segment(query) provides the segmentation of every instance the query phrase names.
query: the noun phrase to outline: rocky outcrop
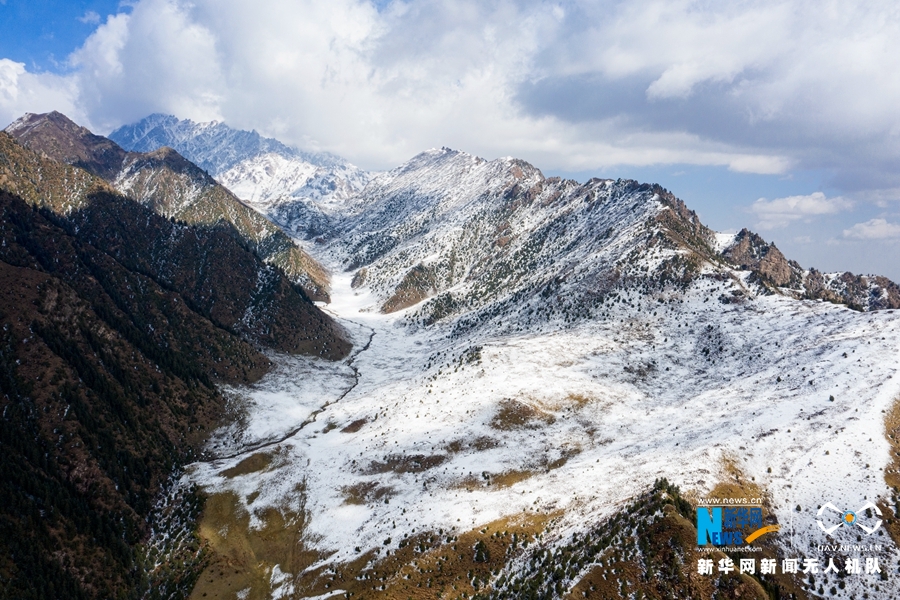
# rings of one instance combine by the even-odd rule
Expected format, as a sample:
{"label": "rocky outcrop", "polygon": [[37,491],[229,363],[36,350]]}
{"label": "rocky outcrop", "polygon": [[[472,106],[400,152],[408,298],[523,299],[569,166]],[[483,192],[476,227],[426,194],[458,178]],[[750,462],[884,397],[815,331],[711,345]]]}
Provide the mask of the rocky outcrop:
{"label": "rocky outcrop", "polygon": [[849,272],[825,274],[813,268],[806,271],[795,261],[788,260],[774,245],[766,242],[758,235],[744,228],[722,252],[722,256],[735,268],[751,271],[758,282],[769,288],[781,288],[799,298],[839,303],[860,311],[900,308],[900,287],[886,277],[856,275]]}
{"label": "rocky outcrop", "polygon": [[801,278],[799,265],[790,263],[777,247],[773,244],[766,243],[761,237],[745,228],[738,233],[733,244],[722,253],[725,259],[734,266],[740,269],[753,271],[763,283],[769,284],[777,287],[794,287],[800,285]]}

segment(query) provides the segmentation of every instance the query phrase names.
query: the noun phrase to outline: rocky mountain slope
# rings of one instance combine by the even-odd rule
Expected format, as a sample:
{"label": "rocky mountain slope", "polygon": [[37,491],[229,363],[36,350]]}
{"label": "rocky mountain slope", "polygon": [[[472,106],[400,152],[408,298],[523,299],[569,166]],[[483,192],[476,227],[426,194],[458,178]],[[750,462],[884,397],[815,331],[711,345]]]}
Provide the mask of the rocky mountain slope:
{"label": "rocky mountain slope", "polygon": [[[108,183],[84,170],[46,158],[22,146],[5,133],[0,133],[0,387],[0,507],[0,597],[21,598],[138,598],[165,578],[144,547],[158,494],[176,468],[193,458],[213,427],[222,423],[227,402],[215,385],[253,383],[273,366],[267,352],[301,353],[338,360],[350,350],[344,331],[312,304],[279,270],[263,263],[231,234],[220,229],[177,224],[114,191]],[[178,560],[182,591],[192,584],[190,565],[200,547],[187,539]],[[186,511],[195,515],[188,492]]]}
{"label": "rocky mountain slope", "polygon": [[81,167],[93,174],[106,180],[116,190],[150,207],[159,214],[190,224],[214,227],[223,226],[267,262],[281,268],[314,299],[328,300],[328,277],[325,271],[273,223],[246,206],[205,172],[168,147],[145,154],[127,152],[110,140],[96,135],[72,122],[62,114],[55,112],[41,115],[28,114],[10,125],[6,131],[24,145],[54,160]]}
{"label": "rocky mountain slope", "polygon": [[746,230],[734,236],[718,236],[700,223],[678,198],[660,187],[628,180],[592,180],[584,184],[544,176],[535,167],[516,159],[485,160],[446,148],[423,153],[397,169],[376,178],[350,205],[350,216],[339,224],[331,248],[347,268],[356,271],[356,283],[372,289],[384,313],[418,305],[412,317],[425,324],[465,314],[456,324],[460,328],[492,319],[506,321],[506,327],[531,327],[554,314],[566,320],[592,318],[619,289],[640,289],[644,294],[659,293],[674,284],[686,285],[708,268],[732,283],[722,302],[762,293],[784,293],[799,298],[824,299],[864,310],[900,307],[900,288],[885,278],[822,274],[788,261],[776,248]]}
{"label": "rocky mountain slope", "polygon": [[219,122],[197,123],[167,115],[153,114],[134,124],[123,126],[110,134],[110,138],[128,150],[140,152],[151,152],[163,147],[171,147],[206,170],[240,198],[298,237],[313,238],[327,232],[348,198],[362,189],[371,178],[370,174],[332,154],[304,152],[288,146],[274,139],[260,136],[257,132],[237,130]]}
{"label": "rocky mountain slope", "polygon": [[[545,177],[534,167],[516,159],[486,160],[446,149],[429,151],[374,180],[352,200],[318,253],[335,271],[332,310],[359,340],[349,379],[343,367],[319,372],[317,385],[273,376],[241,390],[251,408],[245,421],[216,437],[217,460],[196,463],[187,479],[207,489],[217,507],[201,527],[215,557],[192,597],[248,593],[266,597],[462,598],[883,597],[900,591],[893,563],[898,541],[895,444],[900,386],[900,325],[895,284],[883,278],[825,275],[803,269],[753,233],[723,236],[710,231],[676,196],[657,186],[625,180],[569,181]],[[699,498],[758,498],[767,522],[782,528],[762,541],[757,559],[817,559],[818,574],[698,573],[699,558],[736,561],[749,555],[727,549],[708,553],[697,547],[693,516]],[[843,507],[876,501],[886,526],[868,538],[846,527],[826,537],[815,523],[825,499]],[[830,556],[843,566],[852,559],[881,561],[881,574],[821,573]]]}

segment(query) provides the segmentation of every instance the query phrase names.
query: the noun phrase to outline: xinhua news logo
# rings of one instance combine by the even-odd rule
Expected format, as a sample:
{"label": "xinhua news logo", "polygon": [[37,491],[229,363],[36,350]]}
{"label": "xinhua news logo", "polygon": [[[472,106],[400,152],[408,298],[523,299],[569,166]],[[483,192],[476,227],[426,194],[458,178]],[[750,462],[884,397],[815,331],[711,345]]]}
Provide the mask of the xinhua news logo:
{"label": "xinhua news logo", "polygon": [[737,505],[733,506],[698,506],[696,510],[697,526],[697,537],[698,547],[710,544],[717,546],[738,546],[751,543],[766,533],[778,531],[779,527],[775,525],[764,526],[763,519],[762,507],[758,505]]}

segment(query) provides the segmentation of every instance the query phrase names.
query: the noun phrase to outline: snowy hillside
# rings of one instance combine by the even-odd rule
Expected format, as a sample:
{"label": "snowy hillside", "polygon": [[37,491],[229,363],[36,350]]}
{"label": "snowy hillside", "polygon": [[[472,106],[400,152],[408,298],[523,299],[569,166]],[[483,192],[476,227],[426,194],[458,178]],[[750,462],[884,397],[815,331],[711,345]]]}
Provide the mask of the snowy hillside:
{"label": "snowy hillside", "polygon": [[346,199],[366,186],[371,175],[337,156],[327,153],[305,152],[288,146],[274,139],[261,136],[255,131],[236,130],[220,122],[197,123],[167,115],[153,114],[134,124],[123,126],[110,134],[110,138],[128,150],[149,152],[165,146],[172,147],[188,159],[202,167],[245,202],[299,237],[312,238],[327,232]]}
{"label": "snowy hillside", "polygon": [[340,216],[348,199],[364,188],[370,175],[348,164],[319,166],[298,158],[291,158],[275,153],[267,153],[245,160],[217,176],[218,181],[249,205],[253,207],[298,237],[312,238],[329,232],[336,218]]}
{"label": "snowy hillside", "polygon": [[356,285],[365,285],[375,293],[376,309],[390,313],[427,300],[418,306],[414,317],[426,324],[464,314],[458,325],[496,317],[512,327],[543,319],[527,319],[524,312],[569,319],[590,317],[616,288],[633,283],[649,291],[691,277],[699,258],[718,260],[710,244],[713,236],[682,203],[661,188],[626,180],[592,180],[584,184],[544,176],[533,166],[515,159],[484,160],[464,153],[445,149],[425,152],[400,168],[374,179],[351,209],[353,216],[341,223],[337,239],[330,245],[336,257],[356,273]]}
{"label": "snowy hillside", "polygon": [[[365,569],[387,569],[388,553],[427,531],[457,536],[512,517],[555,517],[543,543],[552,550],[563,538],[611,515],[661,476],[702,497],[729,475],[731,462],[765,491],[778,523],[793,523],[793,549],[789,533],[778,541],[786,555],[812,555],[815,544],[827,542],[816,529],[816,507],[826,501],[856,507],[866,498],[890,498],[883,476],[890,467],[889,446],[879,423],[900,392],[900,319],[896,312],[861,313],[827,303],[801,302],[779,296],[761,296],[740,304],[721,305],[716,298],[730,291],[730,284],[712,276],[698,278],[685,289],[654,298],[635,292],[623,295],[601,318],[539,333],[498,332],[456,342],[447,339],[448,328],[414,329],[402,326],[402,314],[386,315],[364,309],[375,299],[365,292],[351,292],[349,274],[335,277],[332,309],[356,332],[358,351],[352,361],[358,380],[345,367],[304,360],[304,379],[274,376],[242,394],[248,397],[246,425],[219,438],[215,453],[234,457],[196,465],[192,477],[214,493],[233,492],[250,513],[252,527],[263,527],[266,507],[309,512],[304,538],[329,569],[290,572],[286,562],[280,566],[300,598],[321,587],[331,569],[346,570],[365,554]],[[263,469],[234,476],[235,467],[259,451],[275,458]],[[888,536],[881,536],[883,565],[895,550]],[[323,393],[319,382],[327,378],[340,384]],[[851,591],[872,590],[871,583],[851,583]],[[259,441],[283,439],[281,443],[260,447]],[[838,541],[854,541],[841,530]]]}
{"label": "snowy hillside", "polygon": [[[596,179],[583,183],[544,177],[537,168],[515,159],[486,160],[443,148],[422,153],[405,165],[376,178],[350,202],[329,243],[314,250],[334,274],[331,310],[354,336],[354,353],[342,364],[273,357],[283,368],[252,387],[228,389],[241,419],[217,433],[209,448],[212,459],[195,464],[188,479],[202,484],[222,510],[205,526],[215,551],[246,563],[248,577],[201,578],[196,593],[251,590],[272,597],[484,597],[525,597],[510,583],[535,576],[535,565],[550,559],[554,580],[541,597],[594,597],[639,597],[622,573],[635,569],[636,554],[622,546],[638,525],[624,509],[664,477],[695,500],[723,487],[759,494],[771,521],[783,527],[766,548],[779,558],[824,558],[818,545],[860,543],[854,532],[844,528],[826,537],[816,525],[817,509],[826,502],[854,509],[876,499],[884,512],[895,510],[891,440],[884,435],[900,393],[900,311],[864,311],[805,296],[814,273],[786,260],[775,247],[748,235],[716,235],[670,193],[655,185]],[[867,541],[889,577],[787,576],[786,580],[749,580],[764,598],[762,583],[802,597],[883,597],[900,592],[892,564],[897,550],[887,524]],[[687,598],[686,581],[697,582],[696,557],[686,552],[662,574],[638,573],[649,585],[668,576]],[[598,552],[567,563],[569,549],[609,518],[629,523],[597,541]],[[290,532],[293,544],[246,561],[228,553],[235,544],[258,544]],[[615,595],[604,595],[584,582],[614,580]]]}

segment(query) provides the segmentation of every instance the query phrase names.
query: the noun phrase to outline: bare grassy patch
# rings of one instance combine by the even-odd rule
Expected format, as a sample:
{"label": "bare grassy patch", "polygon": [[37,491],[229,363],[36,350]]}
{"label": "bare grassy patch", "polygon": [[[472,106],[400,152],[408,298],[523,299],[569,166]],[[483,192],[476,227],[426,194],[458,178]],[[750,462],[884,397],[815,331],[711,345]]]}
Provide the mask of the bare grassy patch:
{"label": "bare grassy patch", "polygon": [[552,470],[560,468],[566,464],[569,459],[571,455],[564,455],[555,460],[547,462],[547,471]]}
{"label": "bare grassy patch", "polygon": [[367,422],[367,418],[362,418],[353,421],[342,429],[339,431],[342,433],[355,433],[359,431]]}
{"label": "bare grassy patch", "polygon": [[884,525],[895,544],[900,547],[900,522],[897,517],[900,513],[900,398],[897,398],[885,416],[885,435],[891,447],[891,461],[885,469],[884,475],[885,481],[891,491],[890,500],[891,504],[884,500],[876,502],[885,516]]}
{"label": "bare grassy patch", "polygon": [[380,501],[394,495],[394,489],[389,487],[380,485],[376,482],[362,482],[341,488],[344,498],[344,504],[362,505]]}
{"label": "bare grassy patch", "polygon": [[498,430],[511,430],[529,428],[536,428],[543,424],[551,424],[556,421],[554,416],[530,405],[513,399],[504,399],[499,404],[498,410],[490,422],[491,427]]}
{"label": "bare grassy patch", "polygon": [[579,410],[592,403],[594,399],[586,395],[578,393],[569,393],[564,396],[556,396],[549,398],[537,398],[529,396],[527,400],[529,404],[540,410],[546,411],[575,410]]}
{"label": "bare grassy patch", "polygon": [[530,478],[534,475],[534,472],[529,470],[511,470],[494,476],[491,481],[493,485],[499,488],[507,488],[512,486],[519,482],[524,481]]}
{"label": "bare grassy patch", "polygon": [[221,472],[220,475],[229,478],[235,477],[265,470],[269,468],[274,457],[274,453],[256,453],[239,462],[237,465]]}
{"label": "bare grassy patch", "polygon": [[736,458],[724,455],[721,466],[722,472],[721,479],[706,496],[716,498],[767,498],[766,492],[755,482],[744,476]]}
{"label": "bare grassy patch", "polygon": [[454,487],[471,491],[484,488],[493,487],[499,489],[508,488],[517,483],[531,478],[536,472],[532,470],[512,470],[494,474],[486,472],[479,476],[471,475],[461,480]]}
{"label": "bare grassy patch", "polygon": [[573,404],[579,408],[582,408],[592,402],[592,399],[582,394],[570,393],[566,398],[569,403]]}
{"label": "bare grassy patch", "polygon": [[487,436],[481,436],[471,440],[461,439],[455,440],[451,442],[446,446],[446,450],[450,453],[454,454],[468,450],[485,451],[497,447],[499,444],[498,440]]}
{"label": "bare grassy patch", "polygon": [[436,291],[436,281],[434,273],[429,267],[420,264],[411,268],[397,287],[394,294],[382,305],[381,312],[386,314],[398,311],[416,304],[427,298]]}
{"label": "bare grassy patch", "polygon": [[441,465],[447,460],[447,456],[443,455],[389,455],[385,457],[383,461],[372,461],[367,471],[368,474],[377,474],[390,472],[401,473],[419,473]]}
{"label": "bare grassy patch", "polygon": [[306,513],[268,507],[254,513],[265,523],[261,529],[250,529],[250,515],[233,492],[212,494],[207,500],[198,531],[209,554],[208,563],[196,584],[190,598],[196,600],[207,598],[236,598],[239,591],[248,590],[246,600],[262,600],[272,597],[271,573],[276,564],[284,572],[296,575],[320,558],[319,554],[303,545],[303,536],[307,521]]}

